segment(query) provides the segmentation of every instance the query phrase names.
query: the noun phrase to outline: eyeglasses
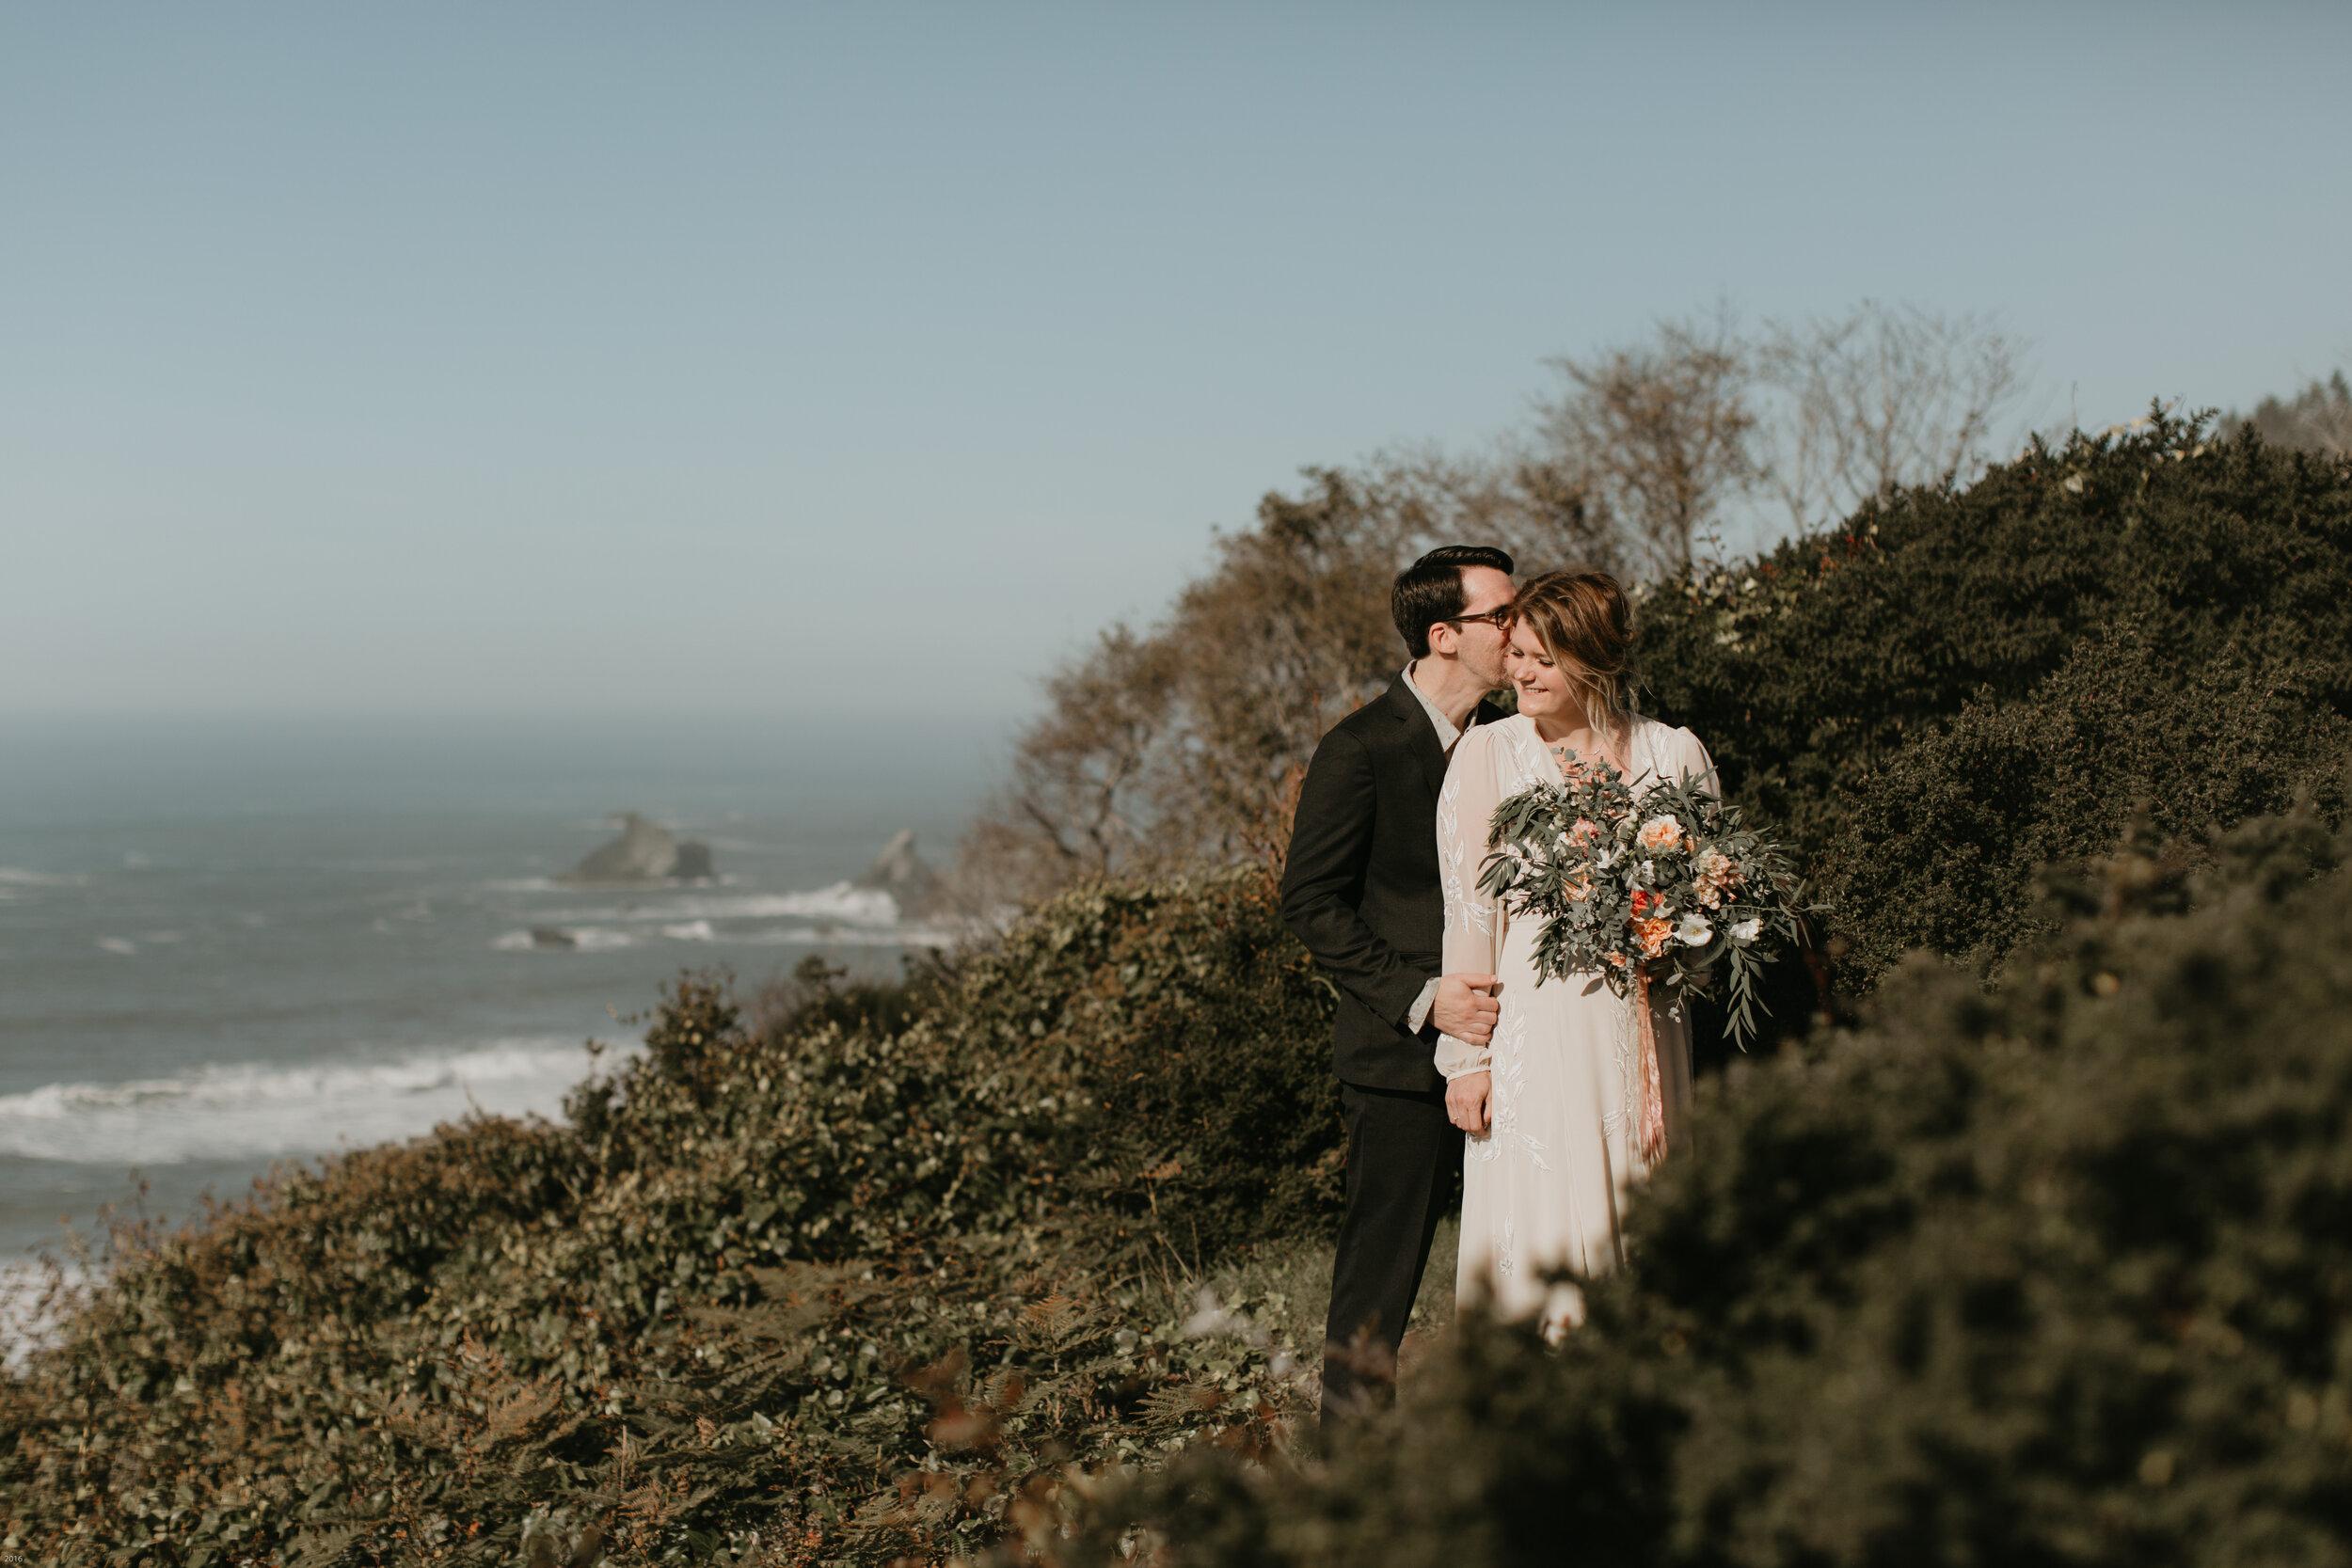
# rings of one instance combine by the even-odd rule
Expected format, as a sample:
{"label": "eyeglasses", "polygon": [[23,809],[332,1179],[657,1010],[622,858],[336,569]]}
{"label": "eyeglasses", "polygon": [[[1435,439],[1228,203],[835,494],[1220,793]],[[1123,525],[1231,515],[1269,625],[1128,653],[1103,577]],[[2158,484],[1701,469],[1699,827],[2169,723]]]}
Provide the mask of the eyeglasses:
{"label": "eyeglasses", "polygon": [[1515,608],[1506,604],[1485,612],[1444,618],[1438,623],[1460,626],[1475,623],[1488,624],[1500,630],[1508,628]]}

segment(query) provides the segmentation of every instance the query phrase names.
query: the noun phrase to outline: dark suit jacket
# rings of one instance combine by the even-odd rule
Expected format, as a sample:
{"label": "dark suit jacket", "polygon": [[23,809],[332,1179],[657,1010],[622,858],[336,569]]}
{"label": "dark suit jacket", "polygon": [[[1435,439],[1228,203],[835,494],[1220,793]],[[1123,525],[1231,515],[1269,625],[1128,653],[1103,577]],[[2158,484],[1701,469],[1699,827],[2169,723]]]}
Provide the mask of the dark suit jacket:
{"label": "dark suit jacket", "polygon": [[[1406,1018],[1428,980],[1439,973],[1443,917],[1435,830],[1436,803],[1448,764],[1427,714],[1401,674],[1383,694],[1342,721],[1321,740],[1303,783],[1281,885],[1282,917],[1340,990],[1334,1038],[1334,1069],[1343,1081],[1375,1088],[1430,1091],[1444,1084],[1432,1060],[1433,1034],[1408,1031]],[[1502,711],[1482,702],[1476,721],[1499,722]]]}

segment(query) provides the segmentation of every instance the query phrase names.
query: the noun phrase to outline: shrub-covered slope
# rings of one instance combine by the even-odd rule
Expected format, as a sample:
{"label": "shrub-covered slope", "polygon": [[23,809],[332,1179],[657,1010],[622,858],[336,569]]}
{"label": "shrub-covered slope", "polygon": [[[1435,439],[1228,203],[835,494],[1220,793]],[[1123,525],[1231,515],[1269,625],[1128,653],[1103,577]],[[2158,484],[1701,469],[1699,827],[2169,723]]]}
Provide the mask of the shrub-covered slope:
{"label": "shrub-covered slope", "polygon": [[2155,416],[2140,431],[2033,449],[1963,490],[1913,489],[1857,515],[1839,535],[1788,543],[1749,566],[1659,592],[1644,607],[1644,656],[1657,710],[1706,738],[1736,800],[1789,832],[1833,905],[1846,987],[1866,990],[1909,946],[1993,956],[2021,933],[2026,884],[2037,861],[2100,851],[2141,808],[2186,841],[2313,791],[2331,818],[2341,815],[2339,768],[2352,735],[2352,466],[2265,446],[2249,436],[2209,443],[2200,426]]}
{"label": "shrub-covered slope", "polygon": [[1074,1561],[1112,1561],[1130,1526],[1147,1522],[1171,1543],[1165,1562],[1458,1567],[1561,1561],[1677,1564],[2340,1564],[2352,1560],[2352,876],[2308,877],[2352,849],[2304,819],[2258,823],[2223,845],[2193,914],[2145,913],[2180,901],[2177,877],[2131,850],[2069,896],[2094,908],[1997,990],[1929,962],[1905,970],[1881,992],[1874,1023],[1715,1079],[1703,1093],[1695,1158],[1670,1164],[1630,1215],[1634,1266],[1588,1291],[1592,1320],[1555,1354],[1513,1332],[1469,1324],[1410,1390],[1402,1420],[1372,1429],[1328,1468],[1249,1473],[1196,1459],[1105,1501]]}
{"label": "shrub-covered slope", "polygon": [[[1739,573],[1655,594],[1643,610],[1655,708],[1707,738],[1741,803],[1791,834],[1836,909],[1832,945],[1873,1021],[1722,1074],[1707,1086],[1698,1156],[1672,1163],[1633,1211],[1634,1267],[1591,1291],[1592,1323],[1556,1354],[1474,1323],[1423,1369],[1406,1422],[1374,1427],[1331,1466],[1208,1462],[1265,1451],[1304,1409],[1318,1328],[1297,1280],[1318,1267],[1342,1174],[1327,985],[1281,927],[1263,870],[1073,891],[904,992],[812,987],[747,1019],[716,982],[681,982],[652,1019],[644,1055],[574,1093],[565,1127],[479,1120],[278,1178],[199,1232],[136,1237],[57,1346],[0,1386],[0,1553],[70,1563],[943,1560],[1008,1536],[1035,1560],[1115,1556],[1137,1521],[1166,1530],[1177,1561],[1483,1564],[1574,1559],[1695,1563],[2350,1561],[2352,1090],[2346,879],[2305,874],[2338,855],[2352,685],[2352,470],[2158,420],[2142,433],[2036,450],[1963,492],[1916,492]],[[1165,1481],[1101,1490],[1102,1472],[1180,1451]],[[1812,1010],[1804,970],[1787,964],[1776,1006],[1785,1026]],[[1090,1488],[1100,1499],[1078,1537],[1061,1526]],[[2063,869],[2128,844],[2087,882]]]}
{"label": "shrub-covered slope", "polygon": [[0,1385],[0,1530],[8,1550],[56,1562],[511,1560],[533,1517],[599,1526],[616,1560],[701,1557],[758,1538],[774,1560],[882,1560],[971,1542],[1002,1526],[1015,1485],[1072,1459],[1109,1463],[1204,1430],[1251,1446],[1296,1404],[1247,1323],[1177,1300],[1173,1280],[1320,1224],[1335,1195],[1337,1122],[1327,1062],[1328,993],[1277,923],[1268,879],[1254,869],[1191,883],[1082,890],[1049,904],[996,947],[930,981],[918,1006],[857,1007],[827,993],[750,1026],[716,984],[682,982],[653,1019],[644,1057],[574,1094],[570,1129],[481,1120],[275,1179],[255,1205],[221,1213],[201,1232],[146,1239],[29,1375]]}

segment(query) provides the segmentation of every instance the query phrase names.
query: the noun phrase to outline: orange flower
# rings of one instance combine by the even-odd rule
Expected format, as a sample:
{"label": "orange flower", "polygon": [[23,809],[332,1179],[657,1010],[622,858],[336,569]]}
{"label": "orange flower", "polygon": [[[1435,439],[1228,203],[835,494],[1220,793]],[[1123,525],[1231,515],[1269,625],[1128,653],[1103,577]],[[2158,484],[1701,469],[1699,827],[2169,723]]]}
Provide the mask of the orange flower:
{"label": "orange flower", "polygon": [[1630,923],[1645,958],[1656,958],[1662,952],[1673,932],[1672,923],[1664,918],[1637,918]]}

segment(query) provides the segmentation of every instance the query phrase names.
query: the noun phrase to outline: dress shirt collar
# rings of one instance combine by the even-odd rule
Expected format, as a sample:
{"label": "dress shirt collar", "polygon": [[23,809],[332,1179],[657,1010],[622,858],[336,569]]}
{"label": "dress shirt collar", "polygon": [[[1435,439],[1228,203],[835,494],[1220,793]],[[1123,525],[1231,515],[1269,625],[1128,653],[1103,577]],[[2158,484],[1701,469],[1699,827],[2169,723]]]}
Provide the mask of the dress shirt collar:
{"label": "dress shirt collar", "polygon": [[1409,662],[1403,672],[1405,682],[1430,719],[1442,751],[1449,756],[1463,734],[1477,723],[1477,707],[1474,704],[1463,725],[1458,727],[1428,699],[1412,678],[1419,660]]}

